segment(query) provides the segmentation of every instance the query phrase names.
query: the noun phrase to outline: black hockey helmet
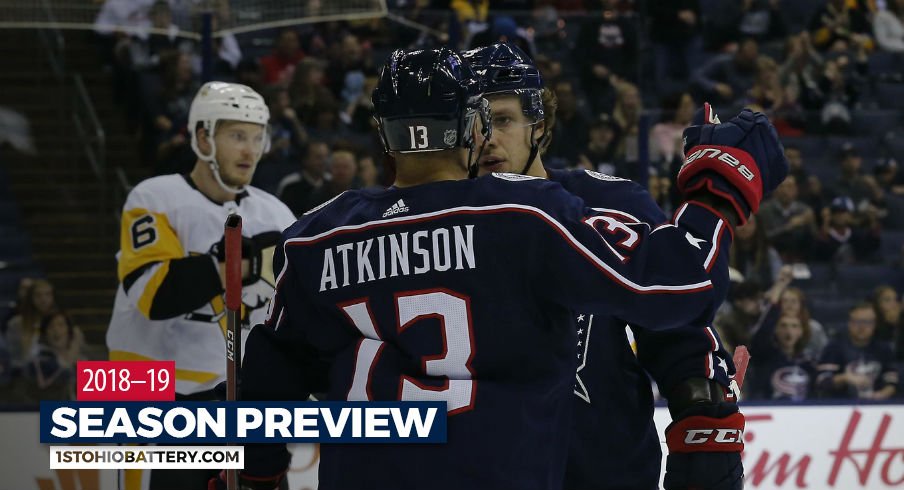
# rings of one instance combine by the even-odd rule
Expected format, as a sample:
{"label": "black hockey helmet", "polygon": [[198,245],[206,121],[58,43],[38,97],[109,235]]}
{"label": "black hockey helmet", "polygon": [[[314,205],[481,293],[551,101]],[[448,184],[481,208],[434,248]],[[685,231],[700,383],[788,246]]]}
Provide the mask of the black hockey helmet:
{"label": "black hockey helmet", "polygon": [[384,148],[388,152],[423,152],[462,148],[474,151],[474,126],[477,117],[481,118],[483,135],[488,138],[491,131],[488,114],[488,103],[481,95],[480,81],[468,64],[457,54],[447,48],[422,50],[398,50],[392,53],[383,68],[377,86],[372,95],[374,110]]}
{"label": "black hockey helmet", "polygon": [[533,122],[530,135],[531,151],[522,173],[526,174],[539,151],[551,136],[551,131],[546,130],[541,138],[535,138],[536,123],[545,119],[545,115],[542,97],[544,86],[541,74],[531,58],[517,45],[510,43],[496,43],[485,47],[476,48],[462,53],[462,58],[471,64],[472,69],[476,72],[481,81],[485,96],[500,94],[509,94],[519,97],[523,114]]}
{"label": "black hockey helmet", "polygon": [[497,43],[489,46],[473,49],[462,53],[462,58],[469,63],[481,80],[485,96],[502,93],[515,94],[521,98],[522,108],[524,115],[535,120],[542,120],[544,116],[544,110],[541,97],[541,92],[544,87],[543,81],[539,71],[530,57],[517,45],[509,43]]}

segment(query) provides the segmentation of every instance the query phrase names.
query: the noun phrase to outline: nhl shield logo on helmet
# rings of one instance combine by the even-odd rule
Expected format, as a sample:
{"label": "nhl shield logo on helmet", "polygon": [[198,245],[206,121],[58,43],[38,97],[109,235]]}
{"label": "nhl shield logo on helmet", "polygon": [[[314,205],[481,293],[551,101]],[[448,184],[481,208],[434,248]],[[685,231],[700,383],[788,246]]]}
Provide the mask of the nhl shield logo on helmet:
{"label": "nhl shield logo on helmet", "polygon": [[443,140],[446,145],[451,147],[455,145],[457,138],[457,131],[453,129],[447,129],[444,134]]}

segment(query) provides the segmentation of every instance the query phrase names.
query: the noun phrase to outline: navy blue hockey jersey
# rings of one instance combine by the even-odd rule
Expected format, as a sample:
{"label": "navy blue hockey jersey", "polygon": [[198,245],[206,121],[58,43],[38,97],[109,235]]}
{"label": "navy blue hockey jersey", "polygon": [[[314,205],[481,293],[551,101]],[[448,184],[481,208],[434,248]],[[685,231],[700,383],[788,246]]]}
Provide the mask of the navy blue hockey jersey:
{"label": "navy blue hockey jersey", "polygon": [[[894,355],[888,344],[874,338],[865,346],[860,347],[853,344],[848,335],[843,335],[829,342],[824,350],[818,365],[817,385],[824,396],[839,398],[867,398],[875,391],[881,390],[890,385],[897,386],[899,380],[898,375],[894,362]],[[864,376],[873,381],[871,386],[859,388],[849,385],[838,387],[833,384],[834,375],[845,373]]]}
{"label": "navy blue hockey jersey", "polygon": [[[694,377],[714,379],[727,388],[735,367],[713,328],[687,327],[657,332],[632,325],[631,329],[636,342],[637,356],[633,352],[626,336],[626,321],[613,316],[581,312],[575,315],[580,359],[575,384],[575,406],[572,437],[564,488],[571,490],[590,489],[653,489],[659,486],[661,452],[659,438],[652,418],[654,409],[651,386],[645,370],[655,379],[662,393],[668,394],[677,382]],[[547,170],[550,180],[560,183],[566,190],[583,199],[586,205],[623,223],[645,223],[650,230],[668,219],[646,190],[635,182],[587,170]],[[628,234],[618,227],[611,230],[617,249],[630,256],[633,244],[616,240]]]}
{"label": "navy blue hockey jersey", "polygon": [[[326,490],[385,489],[558,489],[562,487],[572,411],[576,334],[571,321],[573,311],[613,315],[649,329],[707,325],[725,294],[728,278],[719,249],[728,249],[731,234],[719,232],[728,225],[704,205],[684,205],[676,222],[652,230],[646,226],[625,225],[603,214],[592,212],[557,183],[515,175],[496,174],[473,180],[437,182],[414,187],[349,191],[307,214],[285,232],[283,247],[273,262],[280,272],[268,323],[253,330],[247,343],[242,376],[243,399],[298,399],[323,389],[331,400],[444,400],[448,410],[448,444],[433,446],[322,445],[319,488]],[[288,462],[284,447],[248,447],[245,472],[254,476],[275,473]],[[612,227],[631,230],[631,255],[619,250],[626,237],[610,234]],[[311,373],[328,368],[328,383]]]}

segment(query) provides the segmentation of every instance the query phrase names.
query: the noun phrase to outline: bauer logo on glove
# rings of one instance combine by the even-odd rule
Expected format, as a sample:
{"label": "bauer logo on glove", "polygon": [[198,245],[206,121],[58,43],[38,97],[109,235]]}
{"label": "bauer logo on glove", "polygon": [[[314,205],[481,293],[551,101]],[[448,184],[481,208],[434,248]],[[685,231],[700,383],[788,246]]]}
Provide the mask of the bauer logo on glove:
{"label": "bauer logo on glove", "polygon": [[737,169],[740,174],[749,181],[753,181],[756,175],[738,158],[734,156],[728,151],[724,151],[718,147],[709,146],[711,147],[695,147],[697,150],[686,157],[685,166],[702,157],[713,160],[722,162]]}
{"label": "bauer logo on glove", "polygon": [[695,115],[692,125],[684,130],[684,145],[686,160],[678,175],[677,186],[685,196],[695,193],[709,193],[730,202],[742,225],[751,214],[756,212],[762,199],[774,190],[784,179],[788,172],[788,166],[782,145],[773,126],[765,115],[745,109],[725,123],[721,123],[707,102]]}

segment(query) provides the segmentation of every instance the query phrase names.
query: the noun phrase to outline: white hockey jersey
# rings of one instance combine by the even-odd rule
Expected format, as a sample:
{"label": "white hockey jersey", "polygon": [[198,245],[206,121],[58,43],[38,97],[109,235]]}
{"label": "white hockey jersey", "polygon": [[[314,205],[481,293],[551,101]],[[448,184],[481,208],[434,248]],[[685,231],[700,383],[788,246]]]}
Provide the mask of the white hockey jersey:
{"label": "white hockey jersey", "polygon": [[176,360],[176,392],[185,395],[211,389],[225,378],[225,306],[217,259],[208,252],[223,238],[225,218],[233,212],[243,217],[243,236],[253,239],[262,255],[261,277],[256,283],[243,286],[243,334],[251,326],[263,322],[275,282],[272,266],[272,254],[283,230],[294,222],[295,218],[289,209],[274,196],[250,186],[233,201],[219,204],[202,194],[187,176],[173,174],[144,180],[129,193],[123,210],[118,268],[119,284],[111,321],[106,338],[111,360]]}

